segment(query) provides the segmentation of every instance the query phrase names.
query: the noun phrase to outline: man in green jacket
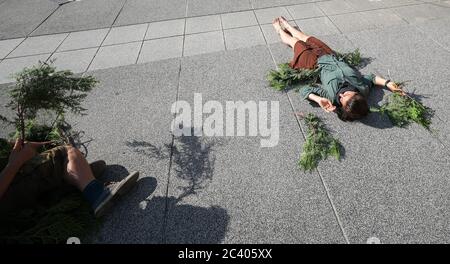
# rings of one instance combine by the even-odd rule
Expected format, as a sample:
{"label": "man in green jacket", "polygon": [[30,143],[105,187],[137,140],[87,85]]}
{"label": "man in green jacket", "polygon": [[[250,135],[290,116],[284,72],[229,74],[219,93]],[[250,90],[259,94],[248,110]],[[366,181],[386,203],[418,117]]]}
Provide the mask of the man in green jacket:
{"label": "man in green jacket", "polygon": [[327,112],[336,112],[341,119],[346,121],[350,121],[362,118],[368,114],[369,110],[368,104],[366,99],[370,90],[376,85],[385,87],[391,91],[406,95],[395,83],[373,74],[367,75],[361,75],[361,73],[344,62],[336,58],[334,51],[317,38],[307,35],[290,25],[283,16],[273,20],[273,25],[275,29],[280,36],[282,42],[290,46],[294,52],[294,57],[289,66],[295,69],[313,69],[317,67],[320,69],[320,73],[321,87],[307,87],[303,89],[301,93],[303,98],[316,102],[323,109]]}

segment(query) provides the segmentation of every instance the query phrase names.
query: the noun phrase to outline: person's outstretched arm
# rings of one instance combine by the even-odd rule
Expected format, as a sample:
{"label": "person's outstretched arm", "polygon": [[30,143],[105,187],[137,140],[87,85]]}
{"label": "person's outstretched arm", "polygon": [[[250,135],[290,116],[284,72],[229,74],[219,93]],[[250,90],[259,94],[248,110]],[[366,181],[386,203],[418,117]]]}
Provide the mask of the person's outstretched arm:
{"label": "person's outstretched arm", "polygon": [[374,81],[373,79],[374,84],[381,87],[385,87],[388,89],[392,92],[397,92],[401,94],[402,95],[406,95],[406,93],[392,81],[390,81],[387,83],[385,82],[389,81],[379,76],[375,76]]}
{"label": "person's outstretched arm", "polygon": [[18,139],[16,141],[9,158],[8,164],[7,164],[0,174],[0,199],[1,199],[15,177],[22,165],[36,155],[36,149],[41,146],[46,144],[50,142],[25,142],[22,147],[22,141]]}
{"label": "person's outstretched arm", "polygon": [[322,87],[316,86],[305,86],[300,92],[301,97],[308,100],[316,102],[324,111],[329,112],[333,112],[336,108],[328,98],[326,98],[327,95],[325,91]]}
{"label": "person's outstretched arm", "polygon": [[326,98],[322,97],[312,93],[311,93],[308,95],[308,99],[317,103],[324,111],[328,112],[332,112],[336,110],[336,106],[334,106],[330,100]]}

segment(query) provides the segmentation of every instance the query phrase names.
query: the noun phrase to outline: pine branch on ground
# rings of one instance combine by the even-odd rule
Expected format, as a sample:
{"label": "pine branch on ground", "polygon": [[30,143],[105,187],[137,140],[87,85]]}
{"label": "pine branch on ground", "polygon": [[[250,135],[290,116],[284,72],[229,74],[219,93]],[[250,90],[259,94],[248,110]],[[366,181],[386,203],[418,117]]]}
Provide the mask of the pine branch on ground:
{"label": "pine branch on ground", "polygon": [[343,147],[338,140],[332,137],[321,119],[313,114],[309,113],[304,119],[307,129],[307,134],[305,143],[301,154],[298,163],[299,167],[305,171],[311,171],[317,167],[320,160],[326,159],[329,156],[333,156],[339,161],[341,157],[341,151]]}
{"label": "pine branch on ground", "polygon": [[[271,87],[275,90],[282,91],[288,89],[299,89],[305,85],[317,85],[320,80],[320,73],[319,69],[309,70],[311,69],[294,69],[290,67],[288,63],[278,64],[278,70],[272,70],[268,73],[267,78]],[[362,63],[364,58],[363,58],[360,53],[358,48],[352,52],[344,53],[335,52],[338,59],[342,60],[351,66],[357,67]]]}
{"label": "pine branch on ground", "polygon": [[335,52],[337,58],[343,61],[349,65],[353,67],[357,67],[363,62],[363,58],[359,50],[360,49],[356,49],[352,52],[349,52],[345,53]]}
{"label": "pine branch on ground", "polygon": [[[387,115],[390,120],[394,126],[401,127],[406,127],[412,123],[416,123],[420,125],[430,131],[431,120],[434,115],[434,110],[428,107],[423,105],[420,101],[415,99],[409,95],[403,96],[397,93],[391,93],[386,97],[386,101],[381,107],[377,108],[371,108],[371,112],[379,112],[382,114]],[[404,82],[400,82],[396,84],[399,88],[404,86]]]}
{"label": "pine branch on ground", "polygon": [[291,86],[301,84],[305,85],[310,84],[317,83],[320,73],[317,69],[313,70],[304,69],[300,70],[291,68],[288,63],[278,65],[278,70],[271,70],[268,75],[267,78],[272,88],[278,91],[284,91],[288,86]]}

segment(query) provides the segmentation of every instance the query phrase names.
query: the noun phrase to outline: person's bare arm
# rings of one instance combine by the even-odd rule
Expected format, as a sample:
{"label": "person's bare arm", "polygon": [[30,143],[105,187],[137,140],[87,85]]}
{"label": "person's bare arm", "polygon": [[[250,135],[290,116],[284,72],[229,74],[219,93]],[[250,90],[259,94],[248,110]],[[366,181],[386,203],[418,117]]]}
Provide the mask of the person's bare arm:
{"label": "person's bare arm", "polygon": [[22,147],[22,140],[16,140],[15,144],[9,158],[8,165],[4,168],[0,174],[0,199],[1,199],[15,177],[22,165],[36,155],[36,149],[41,146],[46,144],[50,142],[25,142]]}
{"label": "person's bare arm", "polygon": [[[391,81],[387,84],[387,88],[392,92],[396,92],[401,94],[402,95],[406,95],[406,93],[392,81]],[[374,80],[374,84],[381,87],[385,87],[386,82],[387,80],[379,76],[375,76]]]}
{"label": "person's bare arm", "polygon": [[333,112],[336,108],[329,99],[321,97],[315,94],[311,93],[308,95],[308,99],[317,103],[324,111],[329,112]]}

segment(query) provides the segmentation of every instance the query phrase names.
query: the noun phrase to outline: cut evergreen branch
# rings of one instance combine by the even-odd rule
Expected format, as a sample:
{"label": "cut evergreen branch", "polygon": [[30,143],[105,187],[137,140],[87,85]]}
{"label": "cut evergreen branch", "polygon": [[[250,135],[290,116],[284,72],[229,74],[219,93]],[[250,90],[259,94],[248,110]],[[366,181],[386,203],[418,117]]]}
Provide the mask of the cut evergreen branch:
{"label": "cut evergreen branch", "polygon": [[[305,85],[317,85],[320,80],[320,73],[319,69],[294,69],[290,67],[288,63],[278,64],[278,70],[272,70],[268,73],[267,78],[270,85],[274,90],[281,91],[286,90],[288,87],[293,88],[295,87],[298,88]],[[362,63],[363,59],[358,48],[352,52],[344,53],[336,52],[336,57],[341,60],[354,67],[358,66]]]}
{"label": "cut evergreen branch", "polygon": [[[390,120],[394,126],[400,127],[404,128],[414,122],[420,125],[430,131],[431,120],[434,114],[434,110],[424,105],[419,101],[408,95],[404,96],[397,93],[392,93],[386,96],[386,100],[381,107],[377,108],[371,108],[371,112],[379,112],[382,114],[387,115]],[[405,82],[400,83],[396,83],[401,89]]]}
{"label": "cut evergreen branch", "polygon": [[269,82],[271,87],[278,91],[282,91],[286,89],[286,87],[299,84],[305,84],[303,85],[317,83],[320,75],[319,69],[312,70],[306,69],[294,69],[290,67],[288,63],[283,64],[279,64],[278,70],[271,70],[268,75],[267,78]]}
{"label": "cut evergreen branch", "polygon": [[313,114],[309,113],[304,119],[307,129],[307,134],[305,143],[301,154],[299,159],[298,164],[301,169],[305,171],[311,171],[317,167],[320,160],[323,160],[331,156],[335,157],[339,161],[341,157],[341,151],[343,148],[339,141],[333,137],[327,129],[322,120],[318,117]]}
{"label": "cut evergreen branch", "polygon": [[337,58],[343,61],[349,65],[355,67],[357,67],[362,63],[363,59],[359,50],[360,49],[355,49],[354,51],[345,53],[335,52]]}
{"label": "cut evergreen branch", "polygon": [[[48,63],[43,62],[39,62],[39,64],[30,68],[26,68],[15,75],[16,83],[9,93],[11,100],[6,106],[11,109],[16,113],[16,118],[12,121],[20,133],[20,139],[26,140],[25,133],[27,120],[32,120],[36,118],[38,111],[43,110],[53,112],[57,115],[62,115],[67,112],[71,112],[75,114],[83,114],[85,110],[81,105],[87,94],[96,84],[97,82],[92,76],[82,77],[75,76],[72,72],[67,70],[61,71],[57,71],[55,67]],[[5,117],[1,117],[1,121],[9,121]]]}
{"label": "cut evergreen branch", "polygon": [[[72,134],[71,127],[64,119],[64,114],[70,112],[74,114],[83,115],[85,110],[82,106],[82,102],[97,82],[92,76],[80,77],[74,75],[69,71],[59,71],[49,64],[41,62],[32,68],[25,69],[16,75],[16,83],[9,93],[11,100],[7,105],[15,114],[16,118],[12,120],[0,115],[0,121],[15,125],[16,131],[10,135],[10,140],[0,139],[0,169],[6,166],[11,152],[14,139],[19,138],[30,141],[52,141],[53,145],[46,146],[37,152],[68,143],[67,136]],[[98,224],[91,212],[89,205],[84,200],[80,192],[72,192],[56,197],[48,197],[43,201],[39,201],[39,207],[30,210],[26,209],[6,215],[0,215],[0,244],[11,243],[65,243],[68,237],[83,237]],[[53,115],[57,117],[51,124],[39,123],[37,116],[42,111]]]}

